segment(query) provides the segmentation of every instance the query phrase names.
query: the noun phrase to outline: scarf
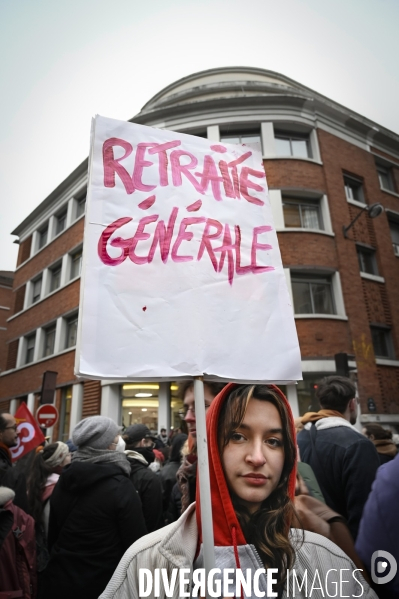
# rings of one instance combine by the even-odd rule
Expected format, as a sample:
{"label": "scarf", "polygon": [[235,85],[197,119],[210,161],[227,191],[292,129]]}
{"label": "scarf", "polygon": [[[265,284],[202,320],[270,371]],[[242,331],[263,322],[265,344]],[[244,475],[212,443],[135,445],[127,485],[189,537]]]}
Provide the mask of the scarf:
{"label": "scarf", "polygon": [[304,425],[310,422],[316,422],[324,418],[333,417],[340,417],[345,419],[342,413],[334,410],[322,409],[317,412],[308,412],[303,415],[301,419],[302,424]]}
{"label": "scarf", "polygon": [[397,449],[395,444],[394,444],[392,440],[386,439],[374,439],[372,441],[375,446],[378,453],[394,457],[397,453]]}
{"label": "scarf", "polygon": [[130,476],[131,472],[131,467],[125,454],[118,451],[104,449],[95,449],[88,446],[78,447],[77,451],[72,454],[72,461],[79,461],[93,464],[104,463],[112,463],[118,465],[127,476]]}
{"label": "scarf", "polygon": [[10,464],[11,464],[11,453],[9,448],[4,444],[0,442],[0,449],[1,449],[5,452],[6,456],[7,457]]}

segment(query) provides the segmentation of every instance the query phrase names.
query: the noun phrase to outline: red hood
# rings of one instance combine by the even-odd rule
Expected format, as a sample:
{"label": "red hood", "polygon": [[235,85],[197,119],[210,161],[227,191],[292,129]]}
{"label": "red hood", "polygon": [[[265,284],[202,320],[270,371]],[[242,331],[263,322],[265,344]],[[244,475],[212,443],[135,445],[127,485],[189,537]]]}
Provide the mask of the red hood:
{"label": "red hood", "polygon": [[[219,415],[223,403],[232,390],[238,386],[236,383],[230,383],[216,396],[207,413],[206,422],[209,457],[209,467],[213,520],[214,542],[215,546],[222,546],[243,545],[247,544],[233,507],[224,474],[219,454],[217,432]],[[295,428],[291,408],[286,398],[279,388],[274,385],[269,385],[270,389],[277,393],[283,400],[287,406],[290,417],[291,434],[296,438]],[[196,493],[196,512],[200,541],[202,543],[200,500],[200,493],[198,479]],[[289,476],[288,491],[290,498],[294,500],[296,480],[296,466]],[[235,527],[235,543],[231,534]]]}

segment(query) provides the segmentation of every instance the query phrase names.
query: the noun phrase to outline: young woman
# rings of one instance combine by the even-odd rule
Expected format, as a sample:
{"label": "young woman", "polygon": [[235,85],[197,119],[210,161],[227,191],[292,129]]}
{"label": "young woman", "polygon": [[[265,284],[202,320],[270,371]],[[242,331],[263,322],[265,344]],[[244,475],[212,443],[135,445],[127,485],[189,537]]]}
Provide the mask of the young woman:
{"label": "young woman", "polygon": [[[221,579],[225,568],[240,569],[245,573],[249,567],[253,576],[261,569],[275,569],[273,573],[261,574],[258,580],[260,595],[253,590],[248,596],[241,588],[241,597],[274,596],[268,591],[267,576],[273,576],[277,581],[271,589],[281,597],[310,597],[317,599],[330,595],[360,596],[369,599],[377,597],[362,577],[348,557],[334,544],[322,536],[297,529],[289,529],[294,513],[293,501],[296,478],[296,448],[294,423],[289,405],[283,394],[274,386],[229,384],[214,400],[207,414],[207,430],[210,455],[210,474],[215,550],[215,567],[221,569]],[[203,568],[199,491],[197,488],[197,501],[176,522],[139,540],[125,554],[101,598],[106,599],[135,599],[140,597],[139,584],[141,569],[166,569],[170,583],[174,568],[188,568],[193,571]],[[167,596],[161,579],[159,596],[154,585],[148,597]],[[173,598],[179,598],[179,583],[174,586]],[[227,590],[234,591],[234,585],[227,589],[222,586],[222,596],[227,597]],[[291,574],[287,584],[287,569]]]}

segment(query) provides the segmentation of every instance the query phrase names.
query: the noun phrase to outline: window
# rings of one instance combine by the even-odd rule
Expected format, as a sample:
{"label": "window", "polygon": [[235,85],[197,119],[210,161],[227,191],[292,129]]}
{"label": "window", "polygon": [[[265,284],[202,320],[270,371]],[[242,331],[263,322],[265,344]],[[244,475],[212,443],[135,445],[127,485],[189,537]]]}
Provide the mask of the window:
{"label": "window", "polygon": [[71,414],[72,390],[72,386],[67,386],[62,389],[61,394],[60,426],[59,429],[59,440],[65,442],[69,437],[70,420]]}
{"label": "window", "polygon": [[375,250],[361,246],[357,246],[357,250],[359,265],[360,272],[369,274],[374,275],[379,275],[378,270],[375,253]]}
{"label": "window", "polygon": [[390,220],[389,223],[391,237],[395,255],[399,257],[399,222],[397,222]]}
{"label": "window", "polygon": [[78,314],[74,315],[67,320],[66,333],[66,339],[65,348],[72,347],[76,345],[77,336]]}
{"label": "window", "polygon": [[363,189],[362,181],[352,177],[344,175],[344,184],[346,196],[347,200],[353,200],[362,203],[366,203],[365,200]]}
{"label": "window", "polygon": [[325,228],[322,225],[319,203],[309,200],[296,200],[296,199],[283,196],[283,203],[284,225],[287,228],[293,228],[316,229],[320,230]]}
{"label": "window", "polygon": [[36,333],[34,333],[26,338],[26,349],[25,360],[25,364],[28,364],[32,362],[34,357],[35,341],[36,337]]}
{"label": "window", "polygon": [[56,217],[56,235],[60,234],[64,229],[65,229],[66,225],[67,212],[65,211],[64,211]]}
{"label": "window", "polygon": [[71,260],[71,277],[69,278],[73,279],[79,276],[81,271],[82,259],[82,249],[80,249],[73,254],[72,253]]}
{"label": "window", "polygon": [[41,277],[32,282],[32,304],[33,304],[40,300],[41,295],[42,281],[42,277]]}
{"label": "window", "polygon": [[291,278],[295,314],[336,314],[336,311],[333,299],[332,284],[330,277],[314,275],[311,276],[292,273]]}
{"label": "window", "polygon": [[383,189],[390,191],[395,191],[393,183],[392,175],[391,170],[390,168],[383,166],[377,164],[377,170],[379,179],[380,187]]}
{"label": "window", "polygon": [[375,355],[378,358],[395,359],[395,355],[392,340],[391,334],[391,330],[387,327],[383,325],[371,325],[370,328],[372,337],[372,341]]}
{"label": "window", "polygon": [[278,157],[312,158],[309,136],[308,135],[275,131],[275,139],[276,153]]}
{"label": "window", "polygon": [[76,201],[76,218],[78,218],[84,214],[85,213],[86,197],[87,196],[84,196]]}
{"label": "window", "polygon": [[48,226],[47,226],[40,231],[39,230],[38,237],[38,249],[40,249],[45,246],[47,242],[48,232]]}
{"label": "window", "polygon": [[51,279],[50,280],[50,292],[52,292],[59,288],[61,284],[61,264],[60,264],[50,270]]}
{"label": "window", "polygon": [[236,133],[232,134],[221,135],[220,141],[231,144],[261,144],[261,138],[260,133],[256,132],[251,133],[244,133],[240,134]]}
{"label": "window", "polygon": [[56,326],[55,324],[44,330],[44,336],[43,357],[45,357],[51,355],[54,353],[55,342]]}

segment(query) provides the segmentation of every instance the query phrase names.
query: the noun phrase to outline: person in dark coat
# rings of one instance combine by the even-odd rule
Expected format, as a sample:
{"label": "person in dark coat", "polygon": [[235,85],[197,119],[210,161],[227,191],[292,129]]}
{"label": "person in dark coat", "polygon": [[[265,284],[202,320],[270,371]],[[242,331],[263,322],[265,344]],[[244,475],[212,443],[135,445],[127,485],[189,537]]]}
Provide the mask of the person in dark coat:
{"label": "person in dark coat", "polygon": [[26,486],[26,478],[24,473],[12,465],[10,449],[18,444],[18,434],[16,420],[10,413],[2,413],[0,416],[0,485],[10,488],[15,492],[14,504],[22,509],[26,512],[28,511],[28,506]]}
{"label": "person in dark coat", "polygon": [[126,444],[125,454],[131,467],[131,473],[130,477],[140,498],[142,506],[144,518],[148,532],[152,532],[164,526],[162,496],[163,498],[162,485],[159,475],[152,471],[148,466],[155,461],[155,456],[153,451],[155,439],[152,435],[148,427],[142,424],[136,424],[130,426],[124,431],[123,438]]}
{"label": "person in dark coat", "polygon": [[123,554],[132,543],[147,532],[139,498],[130,479],[130,465],[123,452],[124,444],[119,434],[121,428],[109,418],[94,415],[79,422],[73,431],[72,440],[79,449],[73,454],[72,463],[62,473],[50,499],[50,515],[48,541],[50,552],[50,560],[43,574],[39,596],[43,599],[97,599],[106,586]]}
{"label": "person in dark coat", "polygon": [[173,486],[177,483],[176,475],[182,461],[181,450],[187,438],[186,434],[180,433],[173,438],[170,456],[168,461],[162,469],[161,468],[160,474],[163,490],[163,511],[165,512],[168,508]]}
{"label": "person in dark coat", "polygon": [[397,455],[397,448],[393,441],[392,431],[385,429],[377,423],[370,423],[363,426],[362,432],[366,437],[372,441],[376,448],[380,461],[381,465],[390,461]]}
{"label": "person in dark coat", "polygon": [[325,377],[319,384],[316,395],[322,409],[316,413],[307,413],[301,418],[305,428],[298,434],[297,439],[302,462],[309,464],[313,469],[327,505],[346,519],[352,536],[356,539],[363,508],[368,496],[379,465],[379,457],[373,444],[353,426],[357,420],[358,406],[355,386],[348,378],[337,376]]}
{"label": "person in dark coat", "polygon": [[[399,485],[399,454],[394,459],[379,468],[371,492],[365,505],[356,542],[356,551],[371,574],[371,559],[374,552],[380,550],[388,552],[395,558],[399,569],[399,526],[398,511]],[[392,580],[375,587],[380,599],[393,599],[399,597],[399,571]],[[385,576],[384,571],[376,576]],[[394,564],[389,559],[391,568]]]}
{"label": "person in dark coat", "polygon": [[15,492],[9,488],[0,485],[0,597],[6,599],[18,598],[25,599],[35,599],[37,590],[35,526],[33,518],[13,503]]}

